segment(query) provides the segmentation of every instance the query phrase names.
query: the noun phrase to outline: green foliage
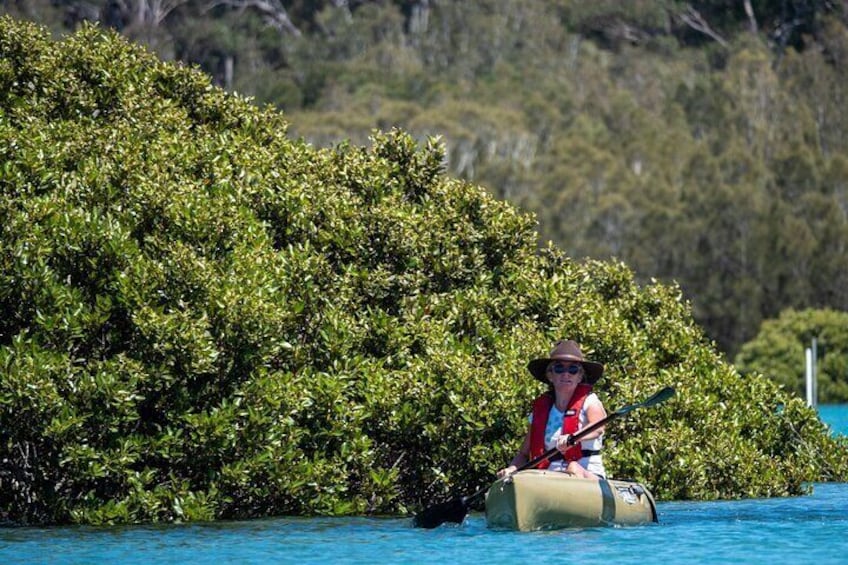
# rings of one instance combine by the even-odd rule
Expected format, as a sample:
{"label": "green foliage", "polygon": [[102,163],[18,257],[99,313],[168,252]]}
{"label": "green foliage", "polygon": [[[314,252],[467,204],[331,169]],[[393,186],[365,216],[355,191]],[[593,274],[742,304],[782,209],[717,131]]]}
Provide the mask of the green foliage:
{"label": "green foliage", "polygon": [[[399,22],[384,14],[381,18],[398,27],[382,41],[330,53],[325,43],[364,41],[362,29],[375,23],[373,12],[355,11],[348,20],[333,20],[351,34],[306,35],[291,43],[290,68],[275,76],[291,85],[318,85],[305,105],[286,98],[271,100],[287,110],[293,132],[322,147],[345,139],[364,145],[372,129],[399,126],[419,139],[440,134],[445,144],[448,173],[477,183],[538,216],[540,234],[574,257],[614,258],[629,264],[642,284],[654,279],[677,282],[692,301],[695,318],[728,357],[755,334],[762,320],[776,316],[782,308],[828,307],[848,310],[848,294],[841,283],[848,273],[848,255],[840,245],[848,234],[844,164],[846,160],[843,53],[846,35],[844,23],[833,14],[822,23],[808,22],[822,48],[776,51],[769,34],[750,34],[746,15],[739,4],[629,2],[485,3],[446,2],[431,6],[419,26],[402,36]],[[686,27],[674,14],[691,8],[700,13],[726,41],[725,47]],[[772,6],[756,5],[755,12],[763,29],[778,29],[780,14]],[[610,52],[585,39],[602,36]],[[803,7],[786,5],[787,14]],[[702,50],[682,47],[702,43]]]}
{"label": "green foliage", "polygon": [[[748,3],[733,1],[628,0],[487,0],[483,1],[361,0],[354,2],[229,2],[211,8],[205,0],[121,3],[104,0],[12,0],[0,3],[0,12],[38,21],[57,31],[74,29],[83,21],[98,21],[155,50],[161,57],[198,65],[217,84],[286,110],[293,134],[325,148],[344,141],[365,146],[373,130],[404,129],[423,144],[429,136],[442,137],[449,174],[473,182],[537,215],[540,233],[572,256],[622,260],[634,269],[640,282],[677,281],[692,301],[696,321],[729,357],[755,335],[762,320],[775,317],[784,307],[848,309],[848,255],[841,244],[848,235],[844,162],[848,157],[844,106],[848,32],[845,7],[841,3],[800,0]],[[569,222],[561,221],[562,213],[579,208]]]}
{"label": "green foliage", "polygon": [[573,337],[608,367],[598,391],[610,408],[642,399],[665,384],[677,387],[676,399],[610,429],[610,465],[616,475],[643,478],[661,498],[706,498],[800,493],[806,481],[847,477],[845,446],[830,438],[813,413],[761,377],[740,378],[717,354],[696,325],[678,287],[654,283],[642,286],[623,262],[575,262],[552,246],[539,250],[534,218],[472,185],[444,174],[445,148],[435,138],[421,144],[399,129],[373,135],[368,147],[347,144],[321,150],[289,137],[283,116],[215,88],[206,75],[161,61],[112,34],[89,25],[57,44],[40,28],[3,18],[0,23],[0,305],[5,315],[0,321],[0,518],[17,523],[120,523],[241,518],[280,514],[374,514],[410,512],[449,492],[476,489],[510,458],[525,428],[528,406],[540,389],[523,367],[561,335]]}
{"label": "green foliage", "polygon": [[845,379],[848,369],[848,313],[831,310],[807,310],[799,311],[788,309],[776,319],[764,321],[758,336],[743,346],[736,358],[736,364],[740,371],[761,373],[769,377],[788,391],[802,398],[806,398],[805,353],[815,337],[817,344],[817,380],[818,402],[823,403],[848,403],[848,383]]}

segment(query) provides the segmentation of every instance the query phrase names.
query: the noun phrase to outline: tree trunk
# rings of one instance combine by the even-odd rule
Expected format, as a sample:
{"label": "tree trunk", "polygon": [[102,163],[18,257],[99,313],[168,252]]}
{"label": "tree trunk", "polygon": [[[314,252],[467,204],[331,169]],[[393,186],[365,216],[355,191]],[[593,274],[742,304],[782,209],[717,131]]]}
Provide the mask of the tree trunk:
{"label": "tree trunk", "polygon": [[231,55],[227,55],[224,62],[224,88],[228,91],[232,91],[233,80],[234,70],[234,57]]}
{"label": "tree trunk", "polygon": [[758,26],[751,2],[751,0],[744,0],[744,6],[745,12],[749,20],[749,31],[753,34],[758,34]]}

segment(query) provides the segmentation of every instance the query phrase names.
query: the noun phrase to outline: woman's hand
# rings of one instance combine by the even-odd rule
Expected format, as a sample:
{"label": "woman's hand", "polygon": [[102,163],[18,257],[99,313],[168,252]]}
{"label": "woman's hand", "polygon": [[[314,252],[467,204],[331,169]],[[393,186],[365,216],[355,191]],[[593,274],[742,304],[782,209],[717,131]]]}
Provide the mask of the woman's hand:
{"label": "woman's hand", "polygon": [[560,452],[564,454],[571,446],[570,442],[571,438],[571,434],[561,434],[557,439],[556,443],[556,447]]}
{"label": "woman's hand", "polygon": [[512,474],[517,471],[517,467],[515,465],[511,465],[507,467],[498,471],[497,473],[497,477],[499,478],[503,478],[508,476]]}

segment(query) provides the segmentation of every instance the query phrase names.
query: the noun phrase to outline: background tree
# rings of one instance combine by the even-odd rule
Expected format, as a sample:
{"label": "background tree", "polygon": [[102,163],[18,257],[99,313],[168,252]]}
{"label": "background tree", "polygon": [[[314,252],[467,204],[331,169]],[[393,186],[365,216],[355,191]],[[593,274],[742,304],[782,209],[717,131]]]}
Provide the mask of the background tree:
{"label": "background tree", "polygon": [[[697,320],[730,358],[757,331],[761,320],[775,317],[784,307],[848,309],[848,293],[839,282],[848,274],[848,255],[842,243],[848,226],[845,184],[846,140],[846,16],[843,4],[814,0],[770,2],[573,2],[465,2],[441,0],[339,2],[279,0],[273,2],[192,0],[161,4],[159,23],[135,38],[154,46],[161,57],[199,65],[218,84],[285,110],[293,133],[320,147],[332,147],[342,139],[365,145],[373,130],[401,127],[422,141],[435,134],[444,140],[447,170],[537,214],[540,233],[576,257],[618,258],[634,268],[640,281],[677,281],[693,304]],[[21,17],[50,19],[55,30],[92,18],[134,35],[130,16],[151,3],[69,2],[3,2],[2,8]],[[108,9],[125,15],[106,19]],[[560,220],[572,216],[570,230]]]}
{"label": "background tree", "polygon": [[781,313],[778,318],[765,321],[758,335],[748,343],[744,344],[734,362],[742,372],[755,372],[765,374],[799,397],[806,397],[805,350],[811,346],[814,337],[817,341],[817,375],[818,403],[848,403],[848,386],[845,381],[845,376],[848,371],[848,313],[829,310],[808,310],[798,311],[790,309]]}

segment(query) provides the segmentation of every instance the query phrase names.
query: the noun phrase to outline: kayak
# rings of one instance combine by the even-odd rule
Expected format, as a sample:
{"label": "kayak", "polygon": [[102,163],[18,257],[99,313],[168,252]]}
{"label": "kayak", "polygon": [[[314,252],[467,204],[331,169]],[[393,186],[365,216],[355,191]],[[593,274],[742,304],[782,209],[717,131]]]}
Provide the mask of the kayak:
{"label": "kayak", "polygon": [[487,524],[493,528],[506,528],[520,531],[613,525],[625,526],[646,524],[658,521],[654,498],[647,488],[636,482],[620,480],[595,480],[575,477],[561,472],[538,470],[525,470],[496,481],[488,490],[485,501]]}

